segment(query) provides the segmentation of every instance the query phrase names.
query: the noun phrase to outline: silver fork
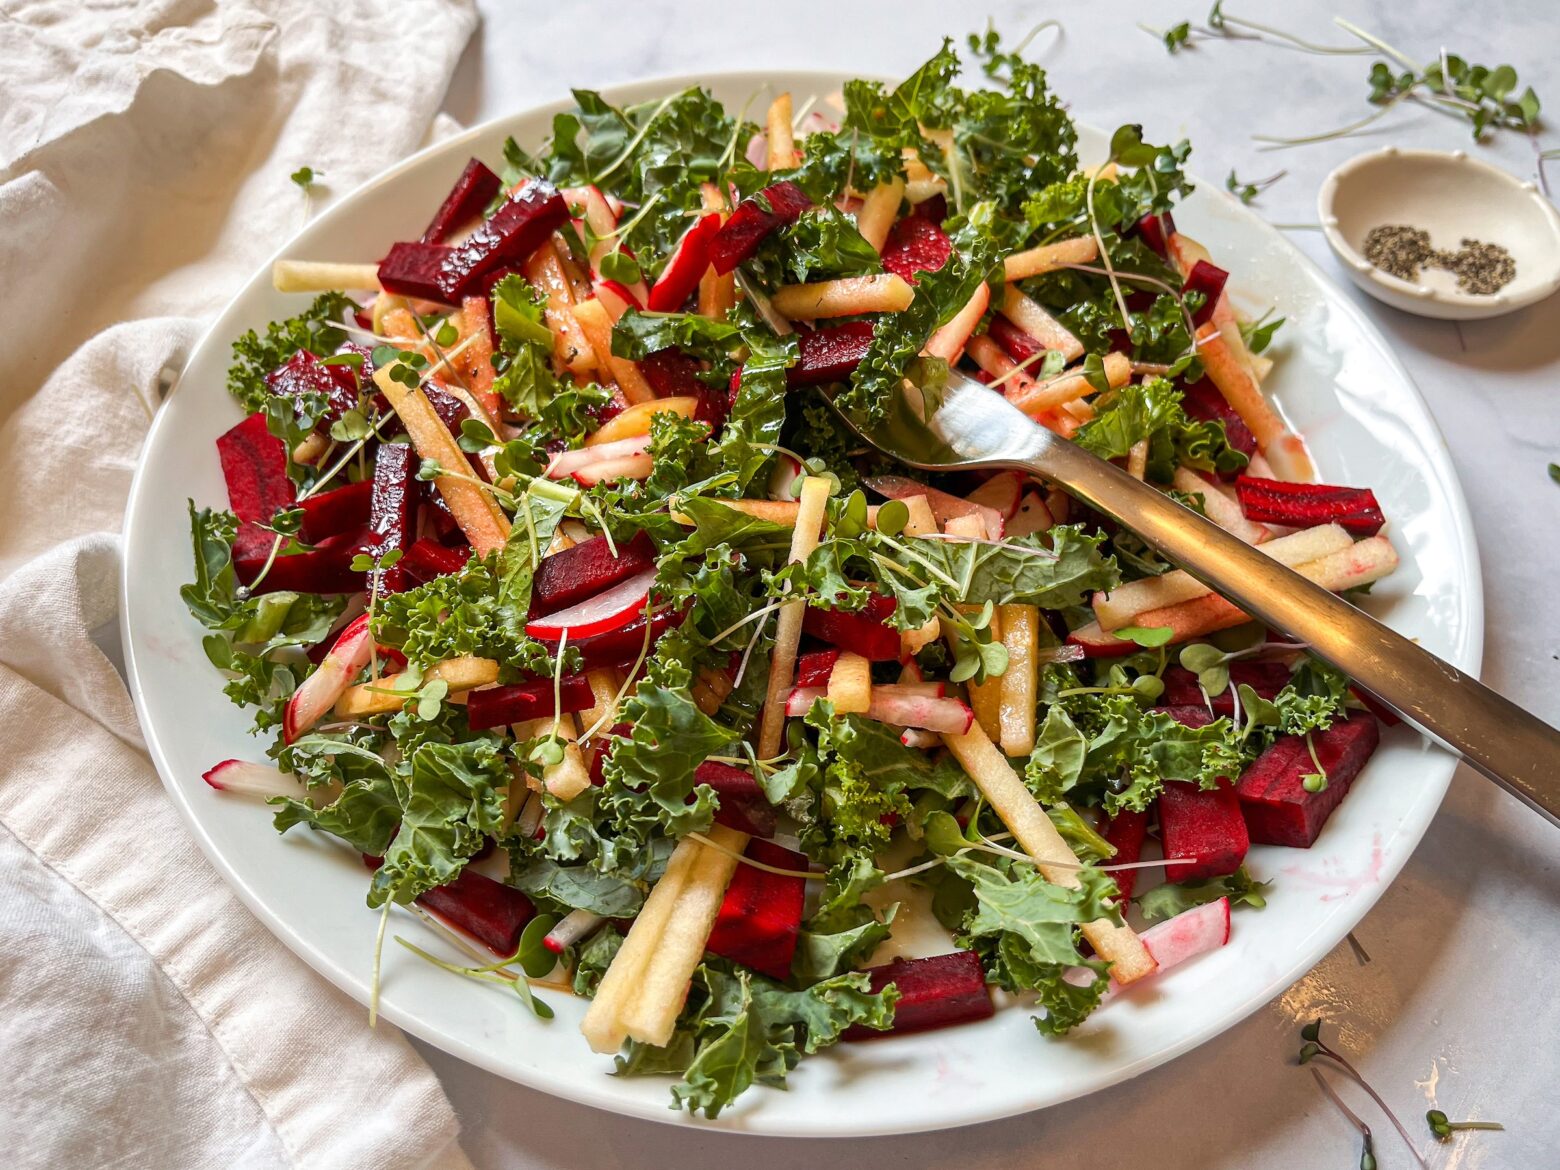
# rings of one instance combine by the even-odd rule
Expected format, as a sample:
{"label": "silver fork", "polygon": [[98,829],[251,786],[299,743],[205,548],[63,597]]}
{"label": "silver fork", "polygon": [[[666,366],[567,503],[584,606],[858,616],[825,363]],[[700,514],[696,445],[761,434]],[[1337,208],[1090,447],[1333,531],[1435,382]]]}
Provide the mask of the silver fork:
{"label": "silver fork", "polygon": [[895,395],[886,421],[869,432],[858,427],[845,410],[839,414],[867,442],[909,466],[927,470],[1015,469],[1036,474],[1139,535],[1145,542],[1260,621],[1308,645],[1312,652],[1341,670],[1435,742],[1462,756],[1468,763],[1551,820],[1560,825],[1560,732],[1363,612],[1128,473],[1032,421],[1002,395],[954,371],[938,410],[927,420],[900,395]]}

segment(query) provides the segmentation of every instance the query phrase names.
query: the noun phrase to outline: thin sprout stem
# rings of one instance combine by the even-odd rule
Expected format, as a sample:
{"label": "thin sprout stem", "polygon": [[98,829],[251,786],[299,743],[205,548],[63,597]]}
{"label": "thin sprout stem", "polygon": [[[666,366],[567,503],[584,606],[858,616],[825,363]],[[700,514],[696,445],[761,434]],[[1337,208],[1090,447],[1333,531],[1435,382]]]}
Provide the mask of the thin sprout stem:
{"label": "thin sprout stem", "polygon": [[1369,1126],[1348,1106],[1331,1086],[1318,1068],[1312,1067],[1311,1072],[1317,1083],[1343,1115],[1355,1126],[1367,1143],[1372,1142],[1372,1133]]}
{"label": "thin sprout stem", "polygon": [[635,135],[616,159],[594,177],[594,181],[597,185],[606,178],[631,156],[645,136],[653,123],[678,95],[672,93],[666,97],[640,127]]}
{"label": "thin sprout stem", "polygon": [[710,646],[717,644],[733,633],[756,620],[760,620],[768,614],[788,603],[789,599],[784,599],[772,603],[749,614],[745,617],[714,636],[710,640]]}
{"label": "thin sprout stem", "polygon": [[384,904],[376,934],[369,1011],[369,1025],[371,1029],[377,1027],[378,1010],[380,999],[383,944],[389,915],[393,902],[387,898]]}
{"label": "thin sprout stem", "polygon": [[774,866],[752,859],[737,851],[727,847],[697,831],[686,834],[684,839],[691,839],[702,845],[734,858],[741,863],[763,871],[781,876],[796,877],[806,880],[823,881],[827,875],[823,872],[803,871]]}
{"label": "thin sprout stem", "polygon": [[[1185,307],[1183,291],[1177,290],[1167,283],[1156,278],[1141,273],[1118,271],[1114,274],[1122,279],[1156,288],[1175,298],[1180,309],[1194,350],[1196,349],[1196,327],[1189,312]],[[1061,266],[1070,269],[1082,271],[1097,275],[1112,275],[1110,270],[1090,265],[1069,263]]]}
{"label": "thin sprout stem", "polygon": [[1370,46],[1393,57],[1407,69],[1417,72],[1421,66],[1400,51],[1379,38],[1342,17],[1334,16],[1334,23],[1345,31],[1365,42]]}
{"label": "thin sprout stem", "polygon": [[1338,128],[1317,134],[1290,138],[1262,135],[1252,135],[1253,140],[1266,144],[1262,149],[1269,150],[1316,143],[1350,135],[1378,120],[1394,107],[1399,98],[1393,98],[1376,111],[1366,117]]}
{"label": "thin sprout stem", "polygon": [[733,680],[733,689],[741,685],[752,654],[767,624],[768,613],[757,625],[745,649],[739,664],[739,668]]}
{"label": "thin sprout stem", "polygon": [[1412,1139],[1395,1114],[1385,1101],[1346,1058],[1324,1044],[1319,1044],[1321,1051],[1312,1059],[1326,1059],[1332,1061],[1338,1069],[1358,1084],[1371,1098],[1387,1117],[1404,1141],[1415,1161],[1424,1170],[1428,1170],[1427,1164],[1419,1154]]}
{"label": "thin sprout stem", "polygon": [[[1282,30],[1243,18],[1224,13],[1223,18],[1226,24],[1231,24],[1276,38],[1306,52],[1318,55],[1363,55],[1369,53],[1370,49],[1352,46],[1333,46],[1310,42]],[[1339,25],[1346,25],[1345,21],[1338,20]]]}
{"label": "thin sprout stem", "polygon": [[1111,285],[1124,327],[1130,335],[1132,327],[1132,321],[1100,230],[1097,216],[1094,209],[1093,196],[1100,168],[1096,168],[1090,175],[1086,189],[1085,205],[1091,232],[1096,242],[1101,260]]}

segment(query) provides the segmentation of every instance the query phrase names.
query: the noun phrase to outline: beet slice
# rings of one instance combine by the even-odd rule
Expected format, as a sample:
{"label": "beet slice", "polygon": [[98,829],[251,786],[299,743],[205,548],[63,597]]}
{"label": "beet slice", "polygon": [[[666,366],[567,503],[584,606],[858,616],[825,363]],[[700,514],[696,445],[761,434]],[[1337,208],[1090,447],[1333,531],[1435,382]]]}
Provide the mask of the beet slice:
{"label": "beet slice", "polygon": [[939,225],[947,218],[948,208],[946,198],[941,194],[936,194],[912,207],[911,215],[929,220],[934,223]]}
{"label": "beet slice", "polygon": [[486,293],[486,275],[502,266],[523,261],[568,219],[568,207],[553,184],[538,178],[521,187],[463,241],[454,247],[422,242],[396,242],[379,266],[380,285],[390,293],[456,305],[466,296]]}
{"label": "beet slice", "polygon": [[715,822],[759,838],[772,838],[777,828],[777,810],[769,802],[761,786],[748,770],[716,761],[706,761],[695,770],[694,777],[697,783],[709,785],[719,797],[719,808],[715,815]]}
{"label": "beet slice", "polygon": [[1229,274],[1226,270],[1199,258],[1188,273],[1183,284],[1183,293],[1197,292],[1203,295],[1204,301],[1192,318],[1193,324],[1199,327],[1210,319],[1227,282]]}
{"label": "beet slice", "polygon": [[408,573],[420,582],[426,583],[439,576],[453,574],[462,570],[470,557],[471,548],[449,548],[425,537],[414,542],[403,559],[402,564]]}
{"label": "beet slice", "polygon": [[[1325,731],[1311,733],[1317,759],[1313,763],[1303,737],[1282,737],[1246,770],[1235,788],[1252,842],[1304,848],[1310,847],[1380,742],[1380,730],[1376,719],[1365,712],[1337,722]],[[1304,789],[1304,777],[1317,771],[1318,761],[1328,781],[1319,793]]]}
{"label": "beet slice", "polygon": [[641,371],[657,397],[695,397],[698,402],[694,419],[708,423],[713,431],[725,422],[733,395],[728,393],[724,387],[712,387],[700,377],[703,368],[697,360],[675,347],[650,353],[638,363]]}
{"label": "beet slice", "polygon": [[[455,439],[460,439],[463,421],[471,417],[471,410],[463,400],[433,382],[423,386],[423,390],[431,406]],[[475,453],[466,453],[467,462],[476,476],[485,481],[489,478],[486,467]]]}
{"label": "beet slice", "polygon": [[1045,347],[1039,340],[1020,329],[1004,316],[998,313],[992,317],[988,327],[988,333],[991,338],[1013,362],[1023,363],[1029,361],[1044,351]]}
{"label": "beet slice", "polygon": [[844,1039],[863,1040],[889,1035],[915,1033],[991,1017],[995,1011],[979,958],[973,951],[956,951],[947,954],[915,959],[897,959],[888,964],[867,969],[871,992],[878,993],[892,983],[900,992],[891,1029],[880,1031],[857,1025],[845,1030]]}
{"label": "beet slice", "polygon": [[812,206],[812,202],[801,188],[794,182],[787,180],[769,186],[740,202],[720,230],[709,243],[709,258],[717,273],[726,275],[753,254],[770,234],[782,227],[796,221],[803,212]]}
{"label": "beet slice", "polygon": [[[1109,820],[1102,832],[1105,838],[1117,851],[1107,864],[1131,864],[1140,860],[1142,847],[1146,838],[1149,818],[1148,813],[1123,810]],[[1111,872],[1123,902],[1132,896],[1139,870],[1128,869]]]}
{"label": "beet slice", "polygon": [[299,535],[305,543],[316,544],[329,537],[356,530],[368,523],[373,483],[369,479],[320,493],[301,502],[298,507],[304,512]]}
{"label": "beet slice", "polygon": [[[468,723],[472,730],[482,730],[554,715],[554,680],[548,678],[520,684],[482,688],[469,692],[466,706]],[[593,690],[586,674],[564,675],[557,684],[558,714],[570,714],[590,708],[595,702]]]}
{"label": "beet slice", "polygon": [[[230,508],[240,521],[233,547],[235,567],[248,562],[262,562],[269,554],[276,537],[258,525],[270,521],[277,511],[292,507],[296,501],[296,488],[287,475],[287,451],[282,441],[268,432],[265,416],[257,411],[217,439],[216,443],[228,494]],[[260,564],[253,564],[253,572],[257,572]]]}
{"label": "beet slice", "polygon": [[[1240,684],[1250,685],[1264,699],[1272,700],[1292,678],[1289,668],[1281,662],[1237,662],[1229,665],[1230,685],[1224,692],[1211,698],[1212,711],[1217,716],[1233,716],[1233,690]],[[1168,668],[1162,676],[1165,688],[1160,700],[1162,705],[1169,707],[1192,707],[1206,711],[1205,699],[1198,685],[1196,675],[1180,666]]]}
{"label": "beet slice", "polygon": [[796,686],[801,687],[826,687],[835,665],[841,653],[837,648],[805,652],[799,657]]}
{"label": "beet slice", "polygon": [[498,193],[502,185],[500,178],[478,159],[471,158],[419,240],[423,243],[442,244],[453,230],[477,218]]}
{"label": "beet slice", "polygon": [[1178,781],[1167,781],[1159,797],[1158,808],[1161,839],[1165,857],[1176,862],[1166,866],[1167,881],[1178,882],[1226,875],[1234,872],[1242,863],[1249,849],[1250,838],[1233,785],[1223,785],[1211,790],[1202,790],[1194,784]]}
{"label": "beet slice", "polygon": [[499,956],[508,957],[517,951],[521,932],[535,914],[535,907],[522,892],[467,867],[451,883],[424,892],[416,901],[455,927],[470,935]]}
{"label": "beet slice", "polygon": [[[740,863],[730,881],[705,950],[783,982],[789,976],[803,913],[805,879],[773,873]],[[744,854],[755,861],[780,868],[808,871],[808,857],[765,840],[750,840]]]}
{"label": "beet slice", "polygon": [[328,403],[325,417],[332,421],[338,420],[349,410],[355,409],[359,405],[360,383],[358,376],[350,367],[343,365],[326,365],[310,350],[298,350],[288,360],[265,376],[267,388],[272,394],[283,395],[298,399],[309,393],[324,395]]}
{"label": "beet slice", "polygon": [[898,221],[890,231],[881,254],[883,268],[914,284],[920,271],[939,271],[952,255],[952,242],[937,224],[922,216],[910,216]]}
{"label": "beet slice", "polygon": [[1210,378],[1205,377],[1196,382],[1183,385],[1183,407],[1189,416],[1198,420],[1223,422],[1227,444],[1250,458],[1257,453],[1257,443],[1254,435],[1244,421],[1212,383]]}
{"label": "beet slice", "polygon": [[365,574],[352,570],[351,563],[367,533],[366,528],[327,538],[311,551],[277,556],[257,586],[254,581],[270,552],[270,535],[258,556],[240,561],[235,556],[234,567],[240,580],[259,594],[287,591],[326,594],[356,593],[365,589]]}
{"label": "beet slice", "polygon": [[799,361],[786,372],[787,386],[791,388],[840,381],[848,378],[866,354],[874,336],[874,326],[869,322],[860,321],[824,329],[798,330]]}
{"label": "beet slice", "polygon": [[616,557],[605,536],[597,536],[545,557],[539,562],[533,580],[531,604],[528,619],[540,618],[573,606],[655,566],[655,548],[648,536],[641,531],[628,542],[618,544]]}
{"label": "beet slice", "polygon": [[1177,232],[1170,212],[1145,215],[1138,221],[1133,231],[1140,236],[1148,246],[1163,258],[1168,259],[1168,239]]}
{"label": "beet slice", "polygon": [[891,661],[899,659],[900,642],[899,633],[885,623],[896,607],[895,599],[874,593],[862,611],[854,612],[806,608],[803,619],[803,632],[845,650],[862,655],[872,661]]}
{"label": "beet slice", "polygon": [[1296,483],[1242,475],[1235,480],[1236,491],[1243,513],[1248,519],[1261,523],[1274,523],[1297,528],[1306,528],[1335,522],[1357,538],[1375,535],[1385,523],[1385,517],[1371,489],[1311,483]]}
{"label": "beet slice", "polygon": [[[378,559],[396,550],[402,552],[402,560],[412,541],[418,495],[415,475],[422,461],[410,444],[384,443],[377,450],[370,502],[369,532],[359,551]],[[378,575],[377,589],[381,593],[400,593],[413,583],[400,560],[394,565],[372,571]]]}

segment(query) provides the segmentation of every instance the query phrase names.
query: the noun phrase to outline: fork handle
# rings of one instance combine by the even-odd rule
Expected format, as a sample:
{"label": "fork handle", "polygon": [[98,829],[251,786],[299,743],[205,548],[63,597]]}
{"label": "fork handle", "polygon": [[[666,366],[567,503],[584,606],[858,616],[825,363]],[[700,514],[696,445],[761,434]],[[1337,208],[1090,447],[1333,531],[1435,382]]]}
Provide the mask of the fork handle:
{"label": "fork handle", "polygon": [[1470,765],[1560,826],[1560,731],[1336,596],[1116,466],[1055,435],[1048,435],[1041,454],[1031,462],[1000,464],[1033,472],[1133,531],[1156,550],[1256,618],[1308,645],[1311,651],[1345,673],[1430,738],[1463,757]]}

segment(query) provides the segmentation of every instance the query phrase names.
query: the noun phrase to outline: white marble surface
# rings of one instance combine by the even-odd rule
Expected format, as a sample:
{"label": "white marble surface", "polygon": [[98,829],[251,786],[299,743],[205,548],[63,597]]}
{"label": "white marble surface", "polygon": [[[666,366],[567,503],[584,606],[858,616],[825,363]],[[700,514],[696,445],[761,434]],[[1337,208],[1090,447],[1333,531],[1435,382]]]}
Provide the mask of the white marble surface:
{"label": "white marble surface", "polygon": [[[850,1168],[1146,1166],[1219,1170],[1357,1166],[1358,1139],[1293,1059],[1300,1022],[1317,1014],[1403,1118],[1433,1166],[1472,1170],[1555,1165],[1560,1158],[1560,1115],[1555,1111],[1560,1003],[1546,985],[1560,946],[1560,834],[1464,768],[1414,860],[1355,933],[1372,960],[1364,965],[1343,945],[1280,999],[1196,1052],[1096,1097],[997,1124],[901,1139],[795,1144],[623,1120],[504,1082],[423,1045],[463,1118],[466,1149],[479,1166],[538,1170],[668,1166],[791,1170],[800,1160]],[[576,0],[566,6],[484,0],[485,20],[452,85],[446,109],[467,124],[562,96],[568,88],[698,71],[793,66],[900,75],[926,58],[945,32],[961,37],[989,13],[1010,33],[1057,15],[1066,27],[1059,43],[1043,35],[1033,52],[1079,117],[1103,125],[1140,120],[1153,140],[1189,135],[1197,171],[1211,181],[1289,171],[1255,206],[1275,223],[1313,222],[1315,193],[1326,171],[1350,155],[1390,142],[1447,149],[1469,146],[1466,125],[1416,107],[1393,112],[1361,136],[1274,153],[1259,153],[1250,133],[1305,134],[1350,122],[1364,113],[1366,58],[1306,56],[1252,43],[1210,43],[1174,57],[1134,25],[1203,16],[1205,1],[955,5],[937,0],[861,1],[804,9],[749,0]],[[1559,574],[1560,491],[1544,470],[1560,453],[1560,296],[1509,318],[1458,326],[1410,317],[1357,296],[1408,365],[1447,435],[1481,537],[1488,619],[1485,679],[1552,722],[1560,722],[1560,638],[1553,582]],[[1560,15],[1552,0],[1494,0],[1473,10],[1440,0],[1414,4],[1235,1],[1230,9],[1330,43],[1344,41],[1328,21],[1338,11],[1417,57],[1447,49],[1491,65],[1508,62],[1560,111],[1560,70],[1552,53]],[[1509,1132],[1476,1135],[1444,1149],[1428,1141],[1422,1114],[1432,1100],[1451,1115],[1501,1119]],[[1534,171],[1533,146],[1510,135],[1478,153],[1526,178]],[[1383,1120],[1369,1112],[1383,1169],[1411,1163]],[[1318,232],[1293,230],[1294,241],[1344,283]]]}

